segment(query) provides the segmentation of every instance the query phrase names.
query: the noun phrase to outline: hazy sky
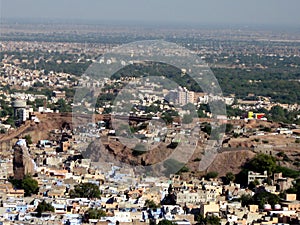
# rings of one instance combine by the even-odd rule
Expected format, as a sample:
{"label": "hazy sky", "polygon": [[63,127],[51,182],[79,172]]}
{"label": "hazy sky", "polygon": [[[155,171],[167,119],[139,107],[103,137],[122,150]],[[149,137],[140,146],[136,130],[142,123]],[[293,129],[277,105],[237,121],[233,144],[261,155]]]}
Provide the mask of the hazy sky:
{"label": "hazy sky", "polygon": [[0,0],[1,14],[1,18],[16,18],[71,19],[93,20],[106,21],[126,21],[149,22],[155,24],[162,22],[165,23],[184,23],[207,24],[211,23],[216,24],[261,24],[300,25],[300,0]]}

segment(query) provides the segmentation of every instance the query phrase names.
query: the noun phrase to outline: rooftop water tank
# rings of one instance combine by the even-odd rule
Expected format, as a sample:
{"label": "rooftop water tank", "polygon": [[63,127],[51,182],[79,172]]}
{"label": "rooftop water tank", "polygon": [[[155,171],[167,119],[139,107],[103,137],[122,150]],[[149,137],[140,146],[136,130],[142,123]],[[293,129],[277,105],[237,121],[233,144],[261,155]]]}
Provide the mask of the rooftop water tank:
{"label": "rooftop water tank", "polygon": [[270,204],[266,204],[265,203],[264,208],[265,211],[272,210],[272,208]]}

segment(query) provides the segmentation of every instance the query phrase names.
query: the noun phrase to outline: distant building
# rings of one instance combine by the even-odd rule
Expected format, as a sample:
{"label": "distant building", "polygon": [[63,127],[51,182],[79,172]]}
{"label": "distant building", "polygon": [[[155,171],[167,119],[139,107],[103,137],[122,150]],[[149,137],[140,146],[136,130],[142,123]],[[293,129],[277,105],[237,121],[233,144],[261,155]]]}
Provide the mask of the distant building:
{"label": "distant building", "polygon": [[251,111],[249,112],[248,113],[248,119],[252,119],[261,120],[267,119],[265,117],[265,113],[255,113]]}
{"label": "distant building", "polygon": [[26,100],[15,100],[13,103],[14,112],[14,116],[15,118],[18,122],[22,122],[26,121],[26,109],[27,105]]}
{"label": "distant building", "polygon": [[185,105],[189,103],[194,103],[195,101],[195,93],[192,91],[187,90],[187,88],[186,88],[179,87],[175,90],[170,91],[167,97],[167,100],[176,104],[183,105]]}
{"label": "distant building", "polygon": [[53,96],[58,99],[65,98],[66,96],[65,91],[53,91]]}

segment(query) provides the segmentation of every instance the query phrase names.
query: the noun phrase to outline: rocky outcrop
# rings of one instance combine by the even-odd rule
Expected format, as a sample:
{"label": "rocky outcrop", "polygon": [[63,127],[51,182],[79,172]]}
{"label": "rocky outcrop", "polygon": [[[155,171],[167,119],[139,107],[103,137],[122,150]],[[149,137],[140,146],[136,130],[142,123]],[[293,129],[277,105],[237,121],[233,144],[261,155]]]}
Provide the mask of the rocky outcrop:
{"label": "rocky outcrop", "polygon": [[35,165],[33,159],[31,158],[27,148],[25,140],[20,139],[16,144],[15,143],[14,149],[13,166],[14,178],[19,180],[25,178],[23,177],[27,174],[34,174],[35,172]]}
{"label": "rocky outcrop", "polygon": [[211,165],[208,169],[208,172],[214,171],[218,172],[219,176],[225,176],[227,172],[231,172],[235,174],[239,172],[240,172],[241,168],[242,165],[251,159],[255,156],[255,153],[251,151],[245,150],[238,150],[236,151],[230,151],[219,153],[216,157]]}

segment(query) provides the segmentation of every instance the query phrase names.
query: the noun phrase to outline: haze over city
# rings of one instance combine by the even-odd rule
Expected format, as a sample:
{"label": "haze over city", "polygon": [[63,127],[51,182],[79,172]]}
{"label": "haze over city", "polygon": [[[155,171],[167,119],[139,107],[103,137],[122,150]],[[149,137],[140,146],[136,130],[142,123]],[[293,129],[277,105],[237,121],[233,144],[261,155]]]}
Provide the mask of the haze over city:
{"label": "haze over city", "polygon": [[145,23],[155,24],[159,23],[186,24],[184,25],[195,24],[216,24],[233,25],[237,24],[254,25],[288,25],[297,26],[300,22],[299,7],[300,9],[300,2],[297,0],[284,1],[278,0],[266,1],[254,0],[248,1],[230,0],[226,1],[216,0],[207,0],[203,1],[193,0],[186,1],[176,0],[166,0],[162,1],[156,0],[149,1],[145,0],[125,0],[121,1],[117,0],[108,1],[88,0],[90,1],[70,0],[56,0],[50,1],[28,0],[1,0],[1,15],[2,19],[12,18],[49,20],[56,19],[72,21],[101,21]]}

